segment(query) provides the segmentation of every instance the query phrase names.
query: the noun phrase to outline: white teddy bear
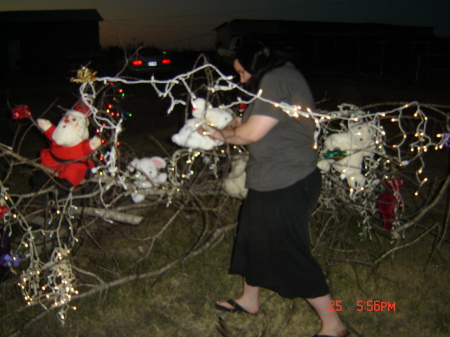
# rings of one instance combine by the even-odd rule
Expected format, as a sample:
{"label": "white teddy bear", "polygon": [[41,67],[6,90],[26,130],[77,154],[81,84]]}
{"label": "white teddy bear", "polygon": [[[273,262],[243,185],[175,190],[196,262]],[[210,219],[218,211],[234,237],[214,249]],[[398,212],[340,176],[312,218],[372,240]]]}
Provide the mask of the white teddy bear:
{"label": "white teddy bear", "polygon": [[232,114],[226,110],[218,108],[214,108],[206,101],[202,98],[198,98],[194,101],[192,113],[193,118],[187,120],[184,126],[177,133],[172,136],[172,141],[180,146],[192,149],[205,150],[210,150],[223,144],[221,141],[212,139],[206,135],[199,134],[197,130],[199,125],[212,126],[219,129],[223,129],[233,118]]}
{"label": "white teddy bear", "polygon": [[140,158],[142,159],[135,158],[130,162],[128,166],[128,170],[133,173],[133,181],[136,191],[132,192],[131,195],[133,202],[138,203],[142,202],[145,198],[145,193],[140,193],[136,190],[141,190],[150,189],[157,187],[165,183],[167,179],[167,173],[160,172],[160,170],[166,168],[166,162],[163,158],[156,156],[146,158]]}
{"label": "white teddy bear", "polygon": [[340,133],[333,134],[327,137],[324,143],[323,155],[324,159],[320,160],[317,165],[322,172],[329,172],[331,167],[341,174],[341,179],[346,179],[349,186],[355,189],[362,188],[366,182],[365,176],[361,173],[364,157],[372,157],[375,146],[374,137],[374,129],[367,123],[360,124],[354,124],[349,126],[349,131]]}
{"label": "white teddy bear", "polygon": [[248,160],[248,155],[241,155],[233,158],[231,164],[231,171],[225,179],[223,183],[223,188],[226,193],[233,198],[242,199],[246,197],[248,190],[245,186],[246,176],[246,167]]}

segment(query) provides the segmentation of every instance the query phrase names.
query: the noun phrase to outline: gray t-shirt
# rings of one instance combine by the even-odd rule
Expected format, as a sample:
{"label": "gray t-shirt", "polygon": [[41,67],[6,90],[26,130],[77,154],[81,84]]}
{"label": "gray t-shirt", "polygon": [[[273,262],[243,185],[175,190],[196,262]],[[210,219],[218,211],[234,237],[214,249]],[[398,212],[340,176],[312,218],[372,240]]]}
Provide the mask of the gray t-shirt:
{"label": "gray t-shirt", "polygon": [[[317,162],[317,151],[313,149],[315,125],[313,118],[300,117],[296,118],[288,116],[283,110],[258,99],[249,105],[243,117],[244,122],[252,115],[262,115],[276,118],[279,122],[259,141],[248,145],[250,157],[247,167],[247,177],[246,186],[257,191],[269,191],[288,187],[308,175],[315,169]],[[309,87],[303,76],[290,62],[283,66],[274,69],[265,74],[260,83],[261,97],[279,103],[283,102],[292,105],[300,106],[304,111],[308,106],[312,111],[314,107],[314,101]]]}

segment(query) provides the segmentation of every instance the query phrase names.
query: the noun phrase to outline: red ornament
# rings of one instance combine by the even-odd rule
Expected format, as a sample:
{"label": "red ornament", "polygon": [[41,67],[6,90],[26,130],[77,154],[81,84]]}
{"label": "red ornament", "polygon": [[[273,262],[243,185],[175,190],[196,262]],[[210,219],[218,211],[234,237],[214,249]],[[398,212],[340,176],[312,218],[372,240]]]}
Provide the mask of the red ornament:
{"label": "red ornament", "polygon": [[5,206],[1,205],[0,208],[0,219],[4,217],[3,216],[8,210],[9,209]]}
{"label": "red ornament", "polygon": [[16,120],[18,119],[22,119],[31,117],[32,115],[28,105],[18,105],[18,106],[12,109],[12,118]]}
{"label": "red ornament", "polygon": [[383,221],[383,228],[387,230],[392,230],[393,226],[393,222],[401,216],[404,206],[402,198],[400,192],[403,186],[403,181],[399,178],[394,176],[390,179],[385,181],[383,184],[383,191],[381,195],[378,200],[378,209],[382,217]]}
{"label": "red ornament", "polygon": [[248,105],[245,103],[241,103],[238,105],[239,113],[241,113],[245,112],[245,109],[246,111]]}

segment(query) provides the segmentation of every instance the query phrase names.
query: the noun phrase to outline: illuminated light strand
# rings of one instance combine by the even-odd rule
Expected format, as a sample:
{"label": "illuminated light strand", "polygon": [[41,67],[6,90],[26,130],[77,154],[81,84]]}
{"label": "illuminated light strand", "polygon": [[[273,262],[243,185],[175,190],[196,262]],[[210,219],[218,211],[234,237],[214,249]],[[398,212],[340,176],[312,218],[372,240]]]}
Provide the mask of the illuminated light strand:
{"label": "illuminated light strand", "polygon": [[[53,251],[49,261],[45,264],[37,260],[31,261],[29,267],[21,274],[19,284],[22,294],[28,305],[39,304],[45,308],[50,307],[55,307],[59,308],[58,317],[63,324],[64,322],[67,310],[71,309],[75,310],[76,308],[69,305],[73,295],[77,295],[78,291],[75,289],[76,283],[76,279],[72,271],[72,268],[68,258],[70,251],[60,247],[56,247]],[[43,286],[38,286],[45,278],[47,281]]]}
{"label": "illuminated light strand", "polygon": [[[419,190],[428,180],[422,177],[425,166],[422,154],[429,148],[442,149],[448,140],[449,130],[442,127],[435,142],[427,133],[429,118],[422,109],[424,106],[416,102],[405,104],[388,111],[374,112],[367,112],[357,106],[346,104],[338,105],[338,110],[329,112],[313,111],[306,107],[292,106],[283,102],[275,102],[265,99],[262,91],[254,95],[231,81],[231,76],[226,76],[209,63],[198,68],[169,80],[159,81],[153,78],[149,80],[129,80],[118,77],[95,78],[80,85],[80,95],[84,103],[91,109],[93,122],[100,132],[107,130],[111,132],[111,145],[104,155],[102,164],[95,168],[100,201],[105,208],[113,207],[113,202],[106,200],[107,193],[112,187],[120,186],[126,191],[133,177],[119,168],[117,143],[122,130],[122,119],[118,122],[102,116],[91,102],[97,97],[95,82],[105,83],[118,82],[129,84],[150,84],[161,98],[170,98],[170,104],[166,114],[170,114],[177,105],[188,106],[187,102],[176,98],[172,92],[176,85],[182,85],[190,97],[195,97],[194,91],[189,87],[189,79],[199,71],[210,70],[215,71],[220,78],[207,88],[212,92],[237,90],[251,98],[244,100],[239,98],[223,108],[231,108],[243,102],[249,104],[258,99],[274,105],[293,118],[311,118],[315,121],[314,147],[321,151],[323,142],[327,135],[336,132],[346,132],[350,123],[368,122],[375,132],[374,141],[377,147],[374,152],[376,156],[364,158],[363,169],[367,183],[364,188],[352,189],[337,175],[330,173],[325,176],[321,203],[327,207],[339,209],[335,202],[336,197],[347,202],[364,217],[361,224],[363,235],[371,236],[371,224],[370,219],[376,209],[376,196],[379,191],[380,182],[395,173],[394,167],[398,165],[405,166],[416,160],[419,160],[419,168],[416,172],[416,178],[419,183]],[[6,189],[2,187],[1,191],[3,200],[8,203],[9,212],[4,216],[4,222],[10,230],[12,225],[19,225],[24,231],[21,247],[26,249],[26,257],[30,260],[28,269],[23,272],[20,283],[24,298],[30,304],[38,303],[46,307],[51,303],[61,309],[58,316],[63,322],[66,318],[70,300],[77,293],[75,289],[76,281],[68,257],[71,249],[76,243],[71,222],[73,209],[71,194],[65,202],[52,204],[55,213],[49,213],[49,230],[35,231],[27,223],[26,219],[15,207]],[[222,148],[207,152],[182,149],[174,153],[167,161],[168,183],[159,190],[168,207],[181,194],[188,193],[185,189],[195,173],[195,162],[199,160],[218,178],[220,161],[227,157],[225,150]],[[49,262],[45,263],[40,260],[36,242],[36,238],[44,235],[51,235],[57,246]],[[388,144],[385,122],[396,125],[402,137],[400,141],[393,144]],[[67,223],[69,233],[67,249],[62,248],[59,231]],[[406,109],[416,109],[408,131],[402,123],[402,118],[408,118]],[[415,128],[414,133],[419,136],[412,147],[407,136],[411,128]],[[388,155],[385,149],[395,145],[396,156]],[[418,149],[412,153],[402,149],[411,147]],[[234,151],[244,151],[240,148],[232,147]]]}
{"label": "illuminated light strand", "polygon": [[[392,122],[397,122],[399,127],[403,134],[405,134],[401,122],[402,115],[403,110],[416,107],[415,117],[426,119],[417,102],[412,102],[401,106],[390,111],[383,112],[369,113],[361,112],[359,108],[350,104],[344,104],[339,107],[340,111],[334,112],[315,112],[308,109],[301,110],[296,106],[292,106],[283,102],[274,102],[263,97],[262,92],[258,92],[256,95],[244,89],[235,83],[231,82],[231,77],[223,74],[214,66],[210,64],[204,64],[198,68],[169,80],[162,80],[158,81],[153,78],[149,80],[139,80],[133,81],[110,77],[98,78],[94,80],[101,81],[120,81],[128,84],[139,83],[150,83],[155,89],[160,97],[169,97],[172,101],[167,113],[170,114],[174,107],[178,104],[186,105],[186,102],[181,101],[174,98],[170,91],[175,84],[182,84],[188,93],[193,97],[195,96],[187,84],[187,79],[198,71],[209,69],[219,75],[219,79],[213,85],[209,87],[212,92],[219,91],[238,90],[253,98],[245,102],[251,102],[257,98],[280,108],[291,117],[297,118],[301,116],[315,118],[316,127],[318,130],[321,125],[334,119],[338,119],[357,122],[367,119],[377,119],[381,117],[390,116]],[[405,165],[412,160],[404,160],[401,151],[403,144],[407,141],[404,137],[399,144],[392,144],[392,146],[397,152],[398,163]],[[434,145],[435,148],[439,148],[443,145],[439,143],[430,144],[421,147],[421,151],[426,151],[428,147]],[[318,138],[323,132],[317,131],[315,134],[315,142],[314,147],[318,149]],[[223,107],[232,107],[243,100],[239,100]],[[157,84],[165,84],[165,90],[159,90]],[[377,144],[381,147],[382,142],[377,138]],[[422,125],[420,123],[416,128],[421,129]],[[399,112],[398,116],[392,116]],[[421,155],[419,153],[416,158]]]}

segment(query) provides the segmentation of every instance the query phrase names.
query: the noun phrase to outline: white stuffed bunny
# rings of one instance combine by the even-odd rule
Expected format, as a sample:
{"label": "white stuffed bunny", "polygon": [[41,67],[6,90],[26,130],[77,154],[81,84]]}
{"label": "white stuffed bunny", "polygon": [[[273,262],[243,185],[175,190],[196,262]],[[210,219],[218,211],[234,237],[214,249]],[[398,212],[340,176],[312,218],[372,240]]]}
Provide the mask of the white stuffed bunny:
{"label": "white stuffed bunny", "polygon": [[234,157],[231,163],[231,171],[225,179],[223,184],[223,188],[226,193],[233,198],[242,199],[246,197],[248,191],[245,186],[246,176],[246,171],[245,171],[248,160],[248,155],[243,155]]}
{"label": "white stuffed bunny", "polygon": [[219,129],[223,129],[233,118],[232,114],[226,110],[218,108],[214,108],[202,98],[198,98],[194,100],[192,115],[193,113],[193,118],[187,120],[184,126],[177,133],[172,136],[172,141],[180,146],[192,149],[206,150],[210,150],[223,144],[221,141],[212,139],[206,135],[199,134],[197,130],[200,125],[208,126],[212,126]]}
{"label": "white stuffed bunny", "polygon": [[364,157],[368,157],[373,156],[374,146],[374,129],[367,123],[350,125],[348,132],[333,134],[327,137],[324,143],[324,148],[322,152],[324,159],[320,160],[317,165],[322,172],[329,172],[331,168],[340,173],[341,179],[346,179],[349,186],[355,189],[364,187],[366,179],[361,170]]}
{"label": "white stuffed bunny", "polygon": [[135,158],[130,162],[128,166],[128,170],[133,173],[133,182],[136,188],[136,191],[132,192],[131,197],[133,202],[137,203],[142,202],[145,198],[145,192],[139,194],[138,190],[153,189],[151,188],[157,187],[165,183],[167,179],[167,173],[159,172],[166,167],[166,162],[163,158],[156,156],[152,157],[139,159]]}

